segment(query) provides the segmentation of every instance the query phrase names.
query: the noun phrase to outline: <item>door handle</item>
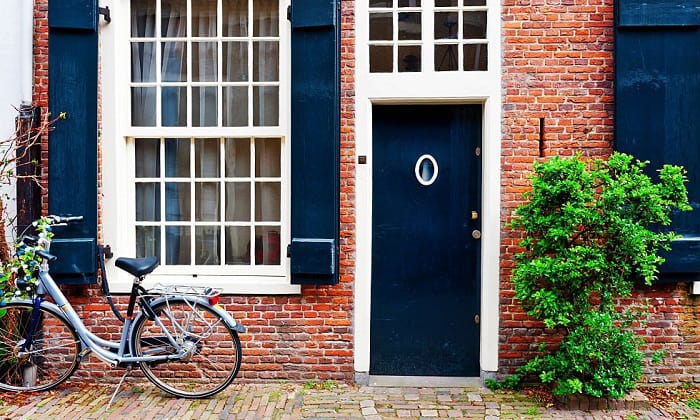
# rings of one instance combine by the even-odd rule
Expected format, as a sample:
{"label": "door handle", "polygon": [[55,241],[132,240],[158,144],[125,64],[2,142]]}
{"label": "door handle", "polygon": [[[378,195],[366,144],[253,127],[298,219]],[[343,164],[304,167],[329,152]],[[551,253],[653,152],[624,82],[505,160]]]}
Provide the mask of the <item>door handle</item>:
{"label": "door handle", "polygon": [[480,230],[477,229],[472,231],[472,237],[475,239],[479,239],[481,238],[481,234]]}

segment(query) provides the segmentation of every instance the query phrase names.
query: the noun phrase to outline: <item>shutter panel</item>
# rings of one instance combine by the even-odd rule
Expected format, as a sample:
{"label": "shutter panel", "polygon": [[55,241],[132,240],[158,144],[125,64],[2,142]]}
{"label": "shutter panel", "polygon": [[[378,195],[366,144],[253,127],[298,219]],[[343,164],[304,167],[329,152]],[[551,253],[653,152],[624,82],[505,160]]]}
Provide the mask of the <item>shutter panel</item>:
{"label": "shutter panel", "polygon": [[51,266],[52,276],[61,284],[82,284],[96,282],[97,194],[97,75],[98,63],[97,0],[62,0],[49,2],[49,110],[54,118],[64,111],[67,119],[58,121],[49,136],[49,213],[61,215],[82,215],[85,219],[82,223],[65,227],[56,228],[51,252],[59,257]]}
{"label": "shutter panel", "polygon": [[[654,17],[645,9],[640,13],[639,1],[620,0],[619,19],[627,25],[617,24],[615,36],[616,41],[615,60],[616,75],[615,88],[615,149],[632,154],[638,159],[650,161],[649,175],[656,176],[654,171],[666,163],[682,165],[688,170],[688,196],[694,211],[674,215],[671,229],[683,235],[682,239],[673,243],[671,252],[661,254],[668,260],[660,268],[660,281],[689,281],[700,278],[700,56],[700,32],[696,26],[689,26],[697,1],[684,2],[688,7],[687,13],[655,13]],[[648,2],[647,9],[657,2]]]}
{"label": "shutter panel", "polygon": [[696,0],[619,0],[618,13],[618,26],[695,26],[700,25],[700,1]]}
{"label": "shutter panel", "polygon": [[336,284],[338,279],[339,215],[339,86],[339,17],[337,0],[292,0],[289,15],[292,30],[291,43],[291,226],[292,243],[289,248],[292,284]]}

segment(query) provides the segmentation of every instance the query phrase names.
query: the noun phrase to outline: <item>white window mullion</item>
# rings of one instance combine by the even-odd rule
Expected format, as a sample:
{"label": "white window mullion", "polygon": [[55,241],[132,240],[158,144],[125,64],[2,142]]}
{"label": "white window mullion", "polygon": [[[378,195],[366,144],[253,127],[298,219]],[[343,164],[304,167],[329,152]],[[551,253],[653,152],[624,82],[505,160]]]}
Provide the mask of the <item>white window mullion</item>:
{"label": "white window mullion", "polygon": [[[156,67],[155,71],[156,75],[156,102],[155,106],[156,118],[156,127],[162,126],[161,93],[162,74],[161,69],[162,64],[161,31],[161,1],[159,0],[156,3],[155,36],[156,62]],[[162,247],[162,240],[161,245]]]}
{"label": "white window mullion", "polygon": [[255,212],[256,206],[256,177],[255,146],[257,141],[255,137],[249,138],[250,144],[250,166],[251,174],[250,172],[251,186],[251,200],[250,205],[251,211],[250,215],[251,221],[251,227],[250,264],[255,267],[256,263],[256,216]]}
{"label": "white window mullion", "polygon": [[248,31],[247,35],[248,51],[248,61],[247,65],[248,71],[248,94],[247,98],[248,102],[248,127],[254,127],[254,112],[253,108],[254,104],[253,97],[254,93],[253,82],[255,78],[253,72],[254,68],[253,67],[254,44],[253,39],[254,30],[253,13],[253,1],[248,1],[248,20],[249,24],[247,26]]}
{"label": "white window mullion", "polygon": [[458,12],[458,23],[457,38],[459,42],[457,48],[458,71],[464,71],[464,56],[463,58],[464,50],[464,36],[463,32],[464,18],[464,8],[462,2],[460,2]]}
{"label": "white window mullion", "polygon": [[222,0],[218,0],[217,3],[216,43],[217,47],[217,111],[217,127],[223,127],[223,88],[222,86],[223,78],[223,9]]}
{"label": "white window mullion", "polygon": [[195,153],[196,149],[195,144],[196,143],[195,138],[190,138],[190,172],[189,176],[190,192],[190,218],[189,222],[190,230],[190,265],[192,266],[196,265],[195,257],[196,255],[195,247],[196,241],[196,199],[196,188],[197,184],[195,181],[195,168],[196,160]]}
{"label": "white window mullion", "polygon": [[398,25],[399,27],[398,15],[397,0],[394,0],[392,14],[392,52],[393,56],[392,61],[392,72],[397,73],[399,69],[398,60]]}
{"label": "white window mullion", "polygon": [[435,52],[434,21],[435,11],[434,0],[423,0],[421,4],[422,5],[421,32],[422,41],[421,54],[422,71],[428,73],[435,73]]}
{"label": "white window mullion", "polygon": [[192,15],[192,11],[191,4],[192,0],[187,0],[187,3],[186,39],[185,43],[186,47],[186,62],[185,64],[187,68],[186,77],[186,96],[187,100],[186,105],[187,112],[186,123],[186,127],[192,127],[192,105],[194,101],[192,86]]}
{"label": "white window mullion", "polygon": [[219,224],[220,228],[220,236],[219,240],[220,244],[220,265],[225,266],[226,246],[225,236],[226,234],[226,217],[225,212],[226,208],[225,197],[226,190],[225,173],[225,138],[221,137],[219,140],[219,159],[220,157],[219,166],[219,176],[220,194],[219,198],[220,216]]}
{"label": "white window mullion", "polygon": [[160,239],[160,261],[165,262],[166,260],[165,254],[166,248],[166,234],[165,230],[166,216],[166,189],[165,180],[166,182],[165,173],[165,139],[161,138],[159,140],[159,149],[160,171],[159,175],[160,197],[160,219],[158,228]]}

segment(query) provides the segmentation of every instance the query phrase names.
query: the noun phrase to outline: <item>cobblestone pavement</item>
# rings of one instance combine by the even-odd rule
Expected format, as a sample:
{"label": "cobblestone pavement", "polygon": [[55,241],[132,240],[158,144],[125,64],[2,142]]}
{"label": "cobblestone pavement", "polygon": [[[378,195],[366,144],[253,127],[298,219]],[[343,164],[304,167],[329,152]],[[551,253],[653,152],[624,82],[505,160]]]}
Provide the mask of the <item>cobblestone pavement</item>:
{"label": "cobblestone pavement", "polygon": [[351,419],[444,418],[516,419],[566,418],[571,419],[644,419],[675,418],[700,419],[700,410],[693,410],[682,404],[669,413],[651,409],[608,411],[576,411],[547,408],[518,394],[499,392],[493,393],[487,389],[474,387],[458,388],[418,388],[362,387],[332,383],[237,383],[210,399],[192,400],[173,398],[161,392],[149,383],[132,384],[128,381],[123,384],[111,408],[107,406],[115,385],[78,385],[74,382],[63,385],[55,390],[28,396],[21,404],[13,402],[17,395],[0,393],[0,419],[45,419],[50,418],[81,419],[256,419],[345,418]]}

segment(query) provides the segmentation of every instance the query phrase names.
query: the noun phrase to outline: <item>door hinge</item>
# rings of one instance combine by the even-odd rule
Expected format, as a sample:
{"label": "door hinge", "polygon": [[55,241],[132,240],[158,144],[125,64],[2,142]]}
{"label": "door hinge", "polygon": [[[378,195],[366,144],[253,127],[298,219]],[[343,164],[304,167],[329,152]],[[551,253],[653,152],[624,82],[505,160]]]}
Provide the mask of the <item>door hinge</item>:
{"label": "door hinge", "polygon": [[287,20],[291,22],[292,18],[292,6],[291,4],[287,6],[286,14]]}

